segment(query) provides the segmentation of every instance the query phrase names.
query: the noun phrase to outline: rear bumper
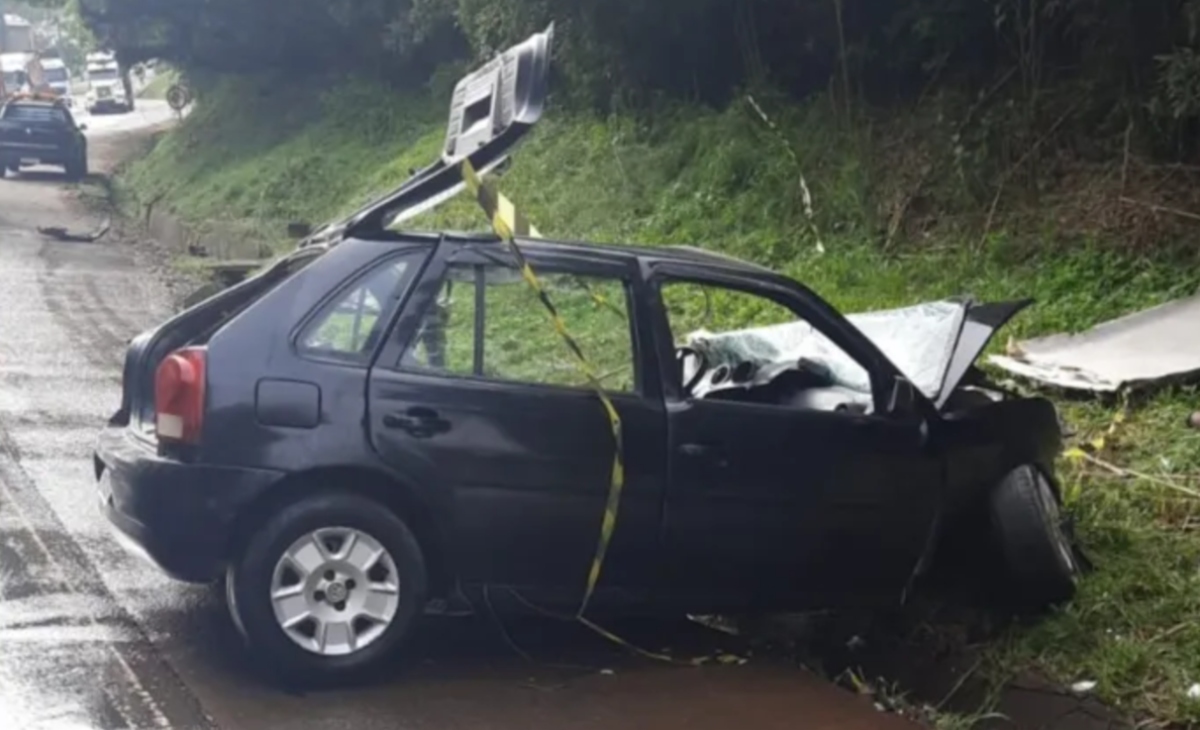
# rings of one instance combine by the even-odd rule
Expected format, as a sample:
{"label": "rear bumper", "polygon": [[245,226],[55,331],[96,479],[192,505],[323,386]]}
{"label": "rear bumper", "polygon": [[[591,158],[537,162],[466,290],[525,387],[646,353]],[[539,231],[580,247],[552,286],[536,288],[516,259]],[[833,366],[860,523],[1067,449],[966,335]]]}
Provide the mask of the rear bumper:
{"label": "rear bumper", "polygon": [[167,574],[182,581],[202,583],[219,578],[227,563],[237,516],[283,476],[281,472],[185,463],[159,456],[153,446],[138,439],[124,428],[109,427],[101,435],[93,458],[103,511],[127,547],[156,565]]}
{"label": "rear bumper", "polygon": [[15,166],[23,160],[36,160],[39,164],[54,165],[64,165],[74,160],[79,154],[76,150],[66,147],[29,147],[18,145],[0,143],[0,161],[6,165],[10,164]]}

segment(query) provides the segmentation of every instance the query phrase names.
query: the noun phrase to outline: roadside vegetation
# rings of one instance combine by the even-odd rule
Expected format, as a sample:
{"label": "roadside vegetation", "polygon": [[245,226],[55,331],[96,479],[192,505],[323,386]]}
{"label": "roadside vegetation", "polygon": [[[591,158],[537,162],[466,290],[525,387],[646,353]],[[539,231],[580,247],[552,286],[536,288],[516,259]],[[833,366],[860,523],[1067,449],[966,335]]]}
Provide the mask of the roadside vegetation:
{"label": "roadside vegetation", "polygon": [[[440,148],[449,89],[464,67],[556,20],[554,104],[499,184],[547,235],[606,242],[700,244],[789,272],[846,311],[867,310],[962,293],[988,299],[1033,296],[1039,301],[1006,331],[1012,338],[1071,330],[1194,292],[1200,282],[1200,251],[1193,245],[1200,216],[1200,4],[1195,0],[779,0],[688,2],[519,0],[297,1],[283,14],[268,0],[107,0],[77,5],[84,24],[127,63],[158,57],[175,65],[199,94],[192,115],[122,176],[118,188],[131,210],[165,206],[201,229],[216,226],[284,248],[287,222],[319,223],[352,210],[430,161]],[[1199,724],[1200,642],[1200,433],[1183,425],[1200,400],[1191,387],[1111,402],[1058,398],[1075,448],[1060,464],[1067,499],[1085,550],[1096,566],[1070,607],[1037,624],[1010,627],[991,639],[980,671],[997,685],[1032,670],[1065,685],[1093,681],[1096,696],[1153,724]],[[484,218],[465,196],[417,219],[416,226],[483,230]]]}

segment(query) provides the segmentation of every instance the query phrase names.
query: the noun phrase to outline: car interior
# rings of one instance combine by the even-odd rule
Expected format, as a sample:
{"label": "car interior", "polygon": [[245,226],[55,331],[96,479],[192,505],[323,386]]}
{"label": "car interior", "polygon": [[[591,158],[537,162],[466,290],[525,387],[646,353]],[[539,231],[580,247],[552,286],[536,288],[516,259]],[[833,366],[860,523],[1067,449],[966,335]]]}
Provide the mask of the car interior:
{"label": "car interior", "polygon": [[660,288],[676,346],[675,354],[682,389],[689,398],[732,401],[834,412],[867,413],[874,407],[869,373],[817,330],[786,308],[759,295],[683,281],[666,283]]}

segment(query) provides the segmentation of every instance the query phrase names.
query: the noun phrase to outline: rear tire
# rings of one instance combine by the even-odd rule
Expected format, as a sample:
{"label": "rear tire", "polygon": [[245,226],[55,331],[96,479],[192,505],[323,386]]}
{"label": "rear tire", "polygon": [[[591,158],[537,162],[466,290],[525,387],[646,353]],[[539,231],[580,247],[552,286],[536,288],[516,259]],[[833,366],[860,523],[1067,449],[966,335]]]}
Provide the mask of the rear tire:
{"label": "rear tire", "polygon": [[1075,593],[1080,569],[1073,547],[1064,530],[1058,495],[1044,474],[1032,465],[1022,465],[1011,472],[993,489],[990,500],[990,512],[993,534],[1001,553],[1015,604],[1020,609],[1037,612],[1071,599]]}
{"label": "rear tire", "polygon": [[308,497],[277,512],[251,538],[239,560],[229,570],[226,586],[230,615],[255,659],[271,674],[288,683],[317,687],[364,681],[394,658],[395,651],[412,630],[426,602],[427,576],[422,549],[408,525],[382,505],[360,496],[328,493]]}
{"label": "rear tire", "polygon": [[76,181],[81,181],[85,179],[88,173],[88,165],[86,157],[78,159],[72,163],[65,165],[65,173],[69,180]]}

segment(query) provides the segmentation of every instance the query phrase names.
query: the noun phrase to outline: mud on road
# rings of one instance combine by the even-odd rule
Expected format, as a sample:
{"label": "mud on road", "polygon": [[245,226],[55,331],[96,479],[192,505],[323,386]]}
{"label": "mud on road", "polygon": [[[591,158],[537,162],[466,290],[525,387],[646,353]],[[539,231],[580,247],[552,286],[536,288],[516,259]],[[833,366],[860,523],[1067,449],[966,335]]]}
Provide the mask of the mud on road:
{"label": "mud on road", "polygon": [[[129,728],[221,728],[225,730],[372,728],[697,728],[900,728],[906,723],[787,664],[754,658],[744,666],[673,667],[637,659],[574,624],[523,621],[500,625],[490,616],[429,621],[398,672],[373,687],[303,696],[273,688],[252,671],[226,616],[219,587],[190,586],[169,581],[117,544],[98,509],[91,452],[96,432],[119,405],[119,370],[126,341],[172,312],[171,296],[141,262],[136,246],[111,236],[93,244],[54,242],[35,233],[39,224],[89,229],[98,221],[82,209],[56,171],[34,171],[0,182],[0,716],[4,727],[118,730]],[[140,114],[90,127],[93,169],[107,170],[152,128],[170,118],[150,104]],[[656,651],[667,644],[685,656],[731,649],[721,635],[687,622],[621,627]]]}

